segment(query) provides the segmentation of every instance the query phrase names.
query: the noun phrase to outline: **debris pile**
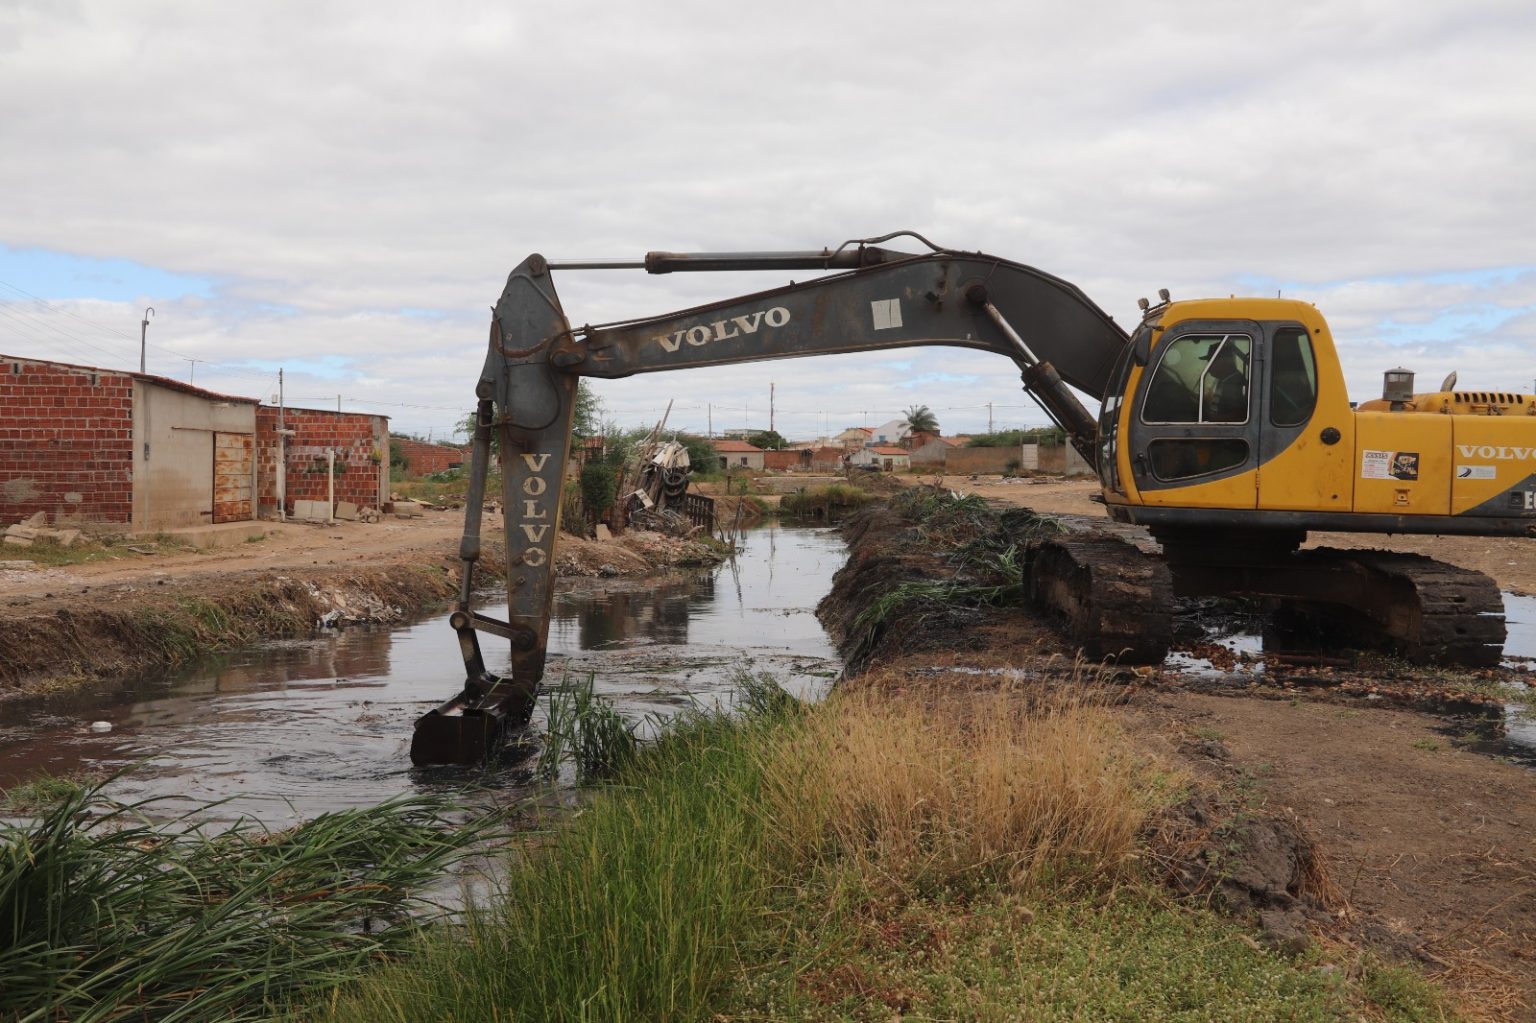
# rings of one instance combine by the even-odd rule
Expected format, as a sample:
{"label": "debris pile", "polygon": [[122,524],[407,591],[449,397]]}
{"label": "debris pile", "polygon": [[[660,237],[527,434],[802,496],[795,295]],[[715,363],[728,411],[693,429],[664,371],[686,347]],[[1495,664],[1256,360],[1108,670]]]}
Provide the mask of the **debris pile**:
{"label": "debris pile", "polygon": [[683,513],[674,510],[662,508],[653,510],[637,509],[630,514],[629,523],[632,529],[654,532],[670,536],[690,539],[702,531],[703,527],[694,525]]}
{"label": "debris pile", "polygon": [[14,546],[29,547],[38,541],[56,544],[60,546],[71,546],[81,537],[81,529],[58,529],[47,527],[47,512],[40,511],[4,529],[3,540],[4,544]]}

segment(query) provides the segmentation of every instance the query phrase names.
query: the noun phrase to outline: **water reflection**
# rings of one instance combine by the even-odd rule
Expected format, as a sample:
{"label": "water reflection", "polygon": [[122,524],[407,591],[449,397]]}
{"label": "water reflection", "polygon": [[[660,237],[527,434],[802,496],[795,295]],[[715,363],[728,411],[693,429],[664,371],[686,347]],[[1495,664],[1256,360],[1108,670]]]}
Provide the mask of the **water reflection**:
{"label": "water reflection", "polygon": [[[1275,627],[1274,619],[1248,614],[1234,614],[1204,623],[1202,640],[1226,648],[1238,656],[1236,664],[1219,668],[1210,658],[1175,647],[1164,661],[1164,668],[1198,679],[1245,686],[1254,681],[1262,681],[1269,670],[1266,654],[1282,661],[1319,658],[1327,663],[1327,652],[1296,647],[1296,637]],[[1446,733],[1458,736],[1469,730],[1478,737],[1465,743],[1469,748],[1536,767],[1536,716],[1524,705],[1506,705],[1502,713],[1485,720],[1466,720]],[[1504,599],[1506,638],[1503,649],[1504,667],[1520,673],[1511,680],[1515,685],[1529,685],[1530,672],[1536,665],[1536,597],[1504,591]]]}
{"label": "water reflection", "polygon": [[560,648],[568,652],[602,649],[640,641],[652,643],[681,645],[688,643],[690,617],[695,611],[707,609],[715,600],[715,582],[713,572],[671,579],[617,585],[594,592],[586,590],[565,593],[557,603],[551,628],[559,638]]}
{"label": "water reflection", "polygon": [[[278,827],[328,810],[375,803],[404,792],[458,786],[476,775],[459,770],[417,771],[409,767],[407,754],[412,721],[463,681],[456,643],[443,615],[399,628],[354,628],[308,640],[266,644],[203,663],[193,671],[134,680],[116,688],[0,706],[0,788],[45,773],[116,770],[153,757],[116,785],[119,799],[172,796],[202,801],[223,799],[228,814],[251,813]],[[593,674],[598,689],[631,715],[664,713],[694,701],[719,699],[740,664],[781,672],[802,694],[824,687],[837,668],[832,647],[811,612],[843,558],[842,543],[829,531],[775,527],[751,532],[735,565],[648,580],[577,581],[558,592],[551,626],[549,682]],[[112,731],[99,735],[88,728],[97,719],[111,723]]]}

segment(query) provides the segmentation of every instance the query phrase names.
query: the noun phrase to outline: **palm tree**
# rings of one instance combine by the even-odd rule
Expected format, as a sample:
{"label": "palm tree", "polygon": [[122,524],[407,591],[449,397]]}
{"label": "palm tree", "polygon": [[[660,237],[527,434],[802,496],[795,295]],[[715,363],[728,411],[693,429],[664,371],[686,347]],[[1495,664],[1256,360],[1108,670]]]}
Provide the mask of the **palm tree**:
{"label": "palm tree", "polygon": [[917,433],[938,434],[940,429],[936,416],[926,405],[909,407],[906,417],[906,424],[910,433]]}

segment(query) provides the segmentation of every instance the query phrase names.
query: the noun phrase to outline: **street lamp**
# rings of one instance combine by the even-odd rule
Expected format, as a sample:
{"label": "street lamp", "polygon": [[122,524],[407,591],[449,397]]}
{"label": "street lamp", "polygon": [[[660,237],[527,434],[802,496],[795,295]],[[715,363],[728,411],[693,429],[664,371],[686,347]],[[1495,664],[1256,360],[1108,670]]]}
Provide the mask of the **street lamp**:
{"label": "street lamp", "polygon": [[143,320],[141,322],[141,355],[140,374],[146,373],[146,361],[145,356],[147,327],[150,319],[155,313],[154,307],[146,307]]}

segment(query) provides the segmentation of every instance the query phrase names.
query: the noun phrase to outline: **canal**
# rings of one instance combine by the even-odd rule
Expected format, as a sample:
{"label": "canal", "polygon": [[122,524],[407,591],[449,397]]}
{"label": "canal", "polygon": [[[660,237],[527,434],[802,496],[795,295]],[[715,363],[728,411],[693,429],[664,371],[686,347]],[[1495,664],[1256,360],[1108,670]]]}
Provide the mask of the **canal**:
{"label": "canal", "polygon": [[[516,769],[413,769],[407,758],[413,720],[462,686],[463,668],[445,613],[393,628],[348,628],[307,639],[267,643],[208,660],[175,673],[131,679],[115,687],[0,705],[0,789],[43,774],[111,773],[133,766],[110,790],[121,801],[169,797],[156,811],[163,815],[184,798],[189,805],[221,800],[218,817],[250,815],[275,828],[345,807],[371,805],[404,793],[450,790],[478,781],[492,788],[516,788],[526,777]],[[737,673],[770,671],[796,695],[818,696],[840,669],[835,650],[813,613],[845,555],[844,543],[832,530],[770,524],[748,532],[738,557],[724,565],[649,578],[563,580],[555,602],[545,683],[558,686],[586,680],[641,727],[681,708],[727,700]],[[493,671],[504,658],[493,638],[485,645]],[[491,613],[505,614],[505,603],[495,595],[484,600]]]}

